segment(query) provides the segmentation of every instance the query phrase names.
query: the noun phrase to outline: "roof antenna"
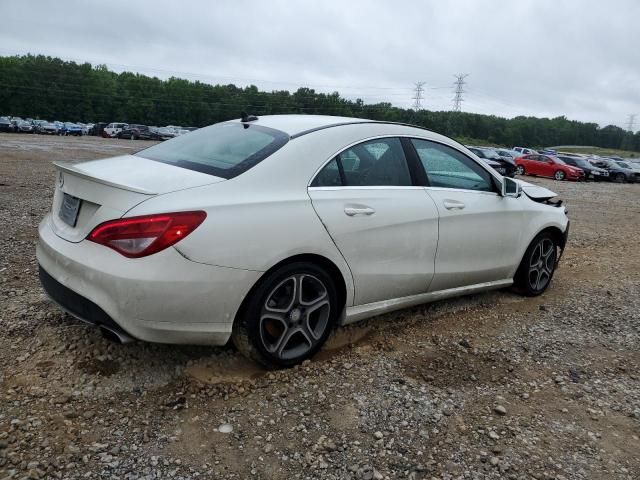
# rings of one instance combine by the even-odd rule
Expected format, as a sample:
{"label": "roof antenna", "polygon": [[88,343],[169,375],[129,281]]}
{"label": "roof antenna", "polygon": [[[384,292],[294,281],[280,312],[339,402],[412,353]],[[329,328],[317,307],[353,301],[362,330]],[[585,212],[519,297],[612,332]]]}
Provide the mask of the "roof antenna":
{"label": "roof antenna", "polygon": [[258,117],[254,115],[248,115],[245,111],[241,112],[241,122],[246,123],[244,122],[249,122],[258,120]]}

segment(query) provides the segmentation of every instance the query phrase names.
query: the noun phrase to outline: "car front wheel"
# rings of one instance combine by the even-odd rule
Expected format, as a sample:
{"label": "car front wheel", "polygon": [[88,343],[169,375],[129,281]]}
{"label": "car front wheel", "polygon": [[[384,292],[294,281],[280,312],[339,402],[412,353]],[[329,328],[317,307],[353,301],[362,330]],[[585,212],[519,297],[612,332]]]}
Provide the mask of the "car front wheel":
{"label": "car front wheel", "polygon": [[552,235],[547,232],[543,232],[535,237],[527,249],[514,279],[514,287],[521,293],[527,296],[537,296],[541,294],[546,290],[550,283],[554,273],[556,265],[558,247]]}
{"label": "car front wheel", "polygon": [[559,170],[555,172],[554,177],[556,180],[561,181],[565,179],[566,175],[564,171],[560,170]]}
{"label": "car front wheel", "polygon": [[518,165],[516,171],[517,174],[520,175],[524,175],[525,173],[525,169],[522,165]]}
{"label": "car front wheel", "polygon": [[282,267],[267,275],[252,292],[243,306],[233,327],[232,340],[241,353],[269,368],[286,367],[297,364],[312,356],[321,348],[337,318],[337,293],[332,279],[323,269],[311,263],[297,262]]}

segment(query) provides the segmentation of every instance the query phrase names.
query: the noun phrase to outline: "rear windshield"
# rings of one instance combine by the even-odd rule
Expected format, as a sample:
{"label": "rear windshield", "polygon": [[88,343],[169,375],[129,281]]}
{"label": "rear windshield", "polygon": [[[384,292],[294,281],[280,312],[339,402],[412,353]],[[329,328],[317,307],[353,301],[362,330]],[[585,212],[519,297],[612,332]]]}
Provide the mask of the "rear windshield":
{"label": "rear windshield", "polygon": [[228,123],[221,123],[197,130],[151,147],[135,154],[141,157],[229,179],[241,174],[269,156],[286,144],[290,137],[281,131],[254,124]]}

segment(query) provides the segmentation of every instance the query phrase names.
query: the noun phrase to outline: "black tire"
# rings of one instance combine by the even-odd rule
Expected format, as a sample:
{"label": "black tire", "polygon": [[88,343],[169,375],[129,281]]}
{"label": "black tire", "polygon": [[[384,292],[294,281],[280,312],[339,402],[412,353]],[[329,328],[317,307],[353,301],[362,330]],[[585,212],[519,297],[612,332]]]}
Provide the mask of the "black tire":
{"label": "black tire", "polygon": [[536,236],[527,249],[514,278],[514,288],[517,292],[530,297],[537,296],[541,294],[547,289],[551,282],[555,270],[558,252],[558,246],[552,234],[548,232],[542,232]]}
{"label": "black tire", "polygon": [[557,170],[554,174],[554,176],[555,180],[562,181],[566,178],[566,176],[565,172],[561,170]]}
{"label": "black tire", "polygon": [[[338,311],[337,291],[331,276],[315,264],[307,262],[296,262],[284,266],[270,273],[259,282],[246,299],[233,325],[232,340],[238,350],[246,356],[270,369],[293,366],[313,356],[322,346],[336,322]],[[317,297],[310,301],[313,295]]]}
{"label": "black tire", "polygon": [[524,166],[520,165],[519,164],[516,168],[516,173],[519,175],[525,175],[525,170]]}
{"label": "black tire", "polygon": [[626,182],[626,178],[624,174],[622,173],[617,173],[615,176],[615,181],[618,183],[624,183]]}

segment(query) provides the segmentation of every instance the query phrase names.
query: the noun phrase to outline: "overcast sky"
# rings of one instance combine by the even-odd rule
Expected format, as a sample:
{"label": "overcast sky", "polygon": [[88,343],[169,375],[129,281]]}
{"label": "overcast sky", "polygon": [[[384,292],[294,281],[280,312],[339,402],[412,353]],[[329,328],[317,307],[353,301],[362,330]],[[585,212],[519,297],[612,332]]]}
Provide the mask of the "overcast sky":
{"label": "overcast sky", "polygon": [[425,81],[423,108],[448,111],[452,105],[454,73],[468,73],[463,110],[511,117],[517,115],[554,116],[624,126],[630,114],[637,113],[636,130],[640,128],[640,0],[481,0],[423,1],[325,0],[316,2],[285,0],[202,0],[4,1],[0,2],[0,55],[40,53],[72,60],[106,64],[115,71],[130,70],[165,78],[171,75],[214,83],[253,84],[264,90],[294,90],[303,85],[321,91],[338,91],[348,98],[361,98],[367,103],[386,101],[402,107],[411,107],[414,82]]}

